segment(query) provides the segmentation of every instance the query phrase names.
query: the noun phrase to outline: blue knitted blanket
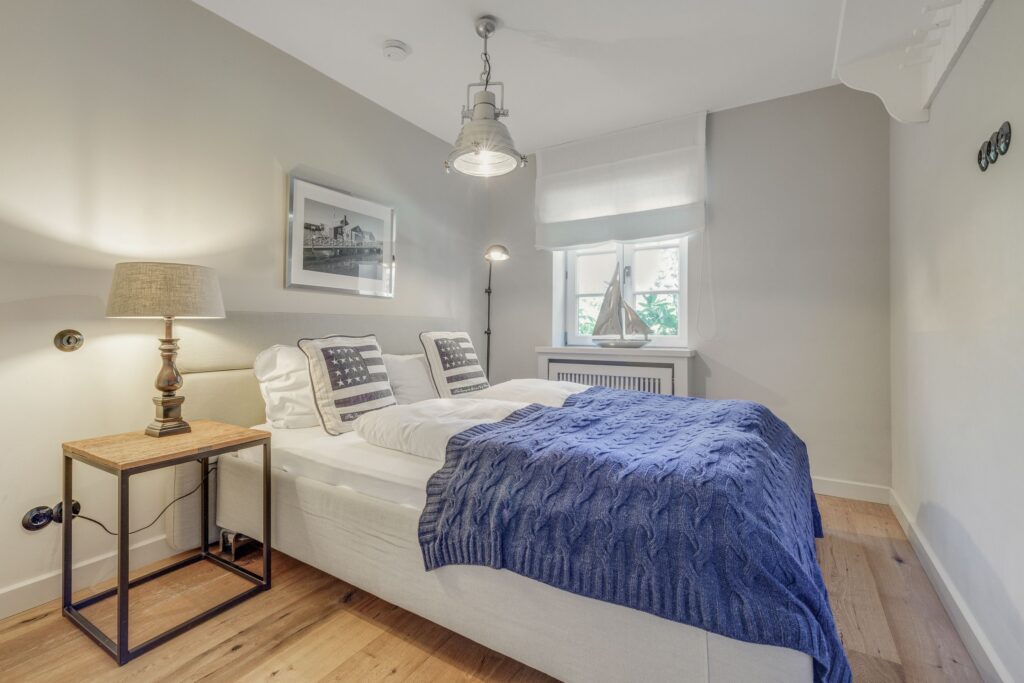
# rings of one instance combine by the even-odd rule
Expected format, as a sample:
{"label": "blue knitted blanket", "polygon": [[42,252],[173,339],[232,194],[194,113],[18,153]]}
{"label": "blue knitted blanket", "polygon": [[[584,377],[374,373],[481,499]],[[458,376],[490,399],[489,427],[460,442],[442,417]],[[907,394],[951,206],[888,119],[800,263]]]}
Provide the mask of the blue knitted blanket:
{"label": "blue knitted blanket", "polygon": [[822,534],[804,443],[766,407],[754,403],[683,398],[595,387],[570,397],[561,409],[530,405],[500,422],[472,427],[449,440],[445,465],[428,481],[426,505],[420,519],[419,537],[427,571],[450,564],[480,565],[509,570],[570,592],[633,608],[736,639],[798,650],[814,658],[815,681],[846,683],[852,676],[836,630],[816,556],[814,538]]}

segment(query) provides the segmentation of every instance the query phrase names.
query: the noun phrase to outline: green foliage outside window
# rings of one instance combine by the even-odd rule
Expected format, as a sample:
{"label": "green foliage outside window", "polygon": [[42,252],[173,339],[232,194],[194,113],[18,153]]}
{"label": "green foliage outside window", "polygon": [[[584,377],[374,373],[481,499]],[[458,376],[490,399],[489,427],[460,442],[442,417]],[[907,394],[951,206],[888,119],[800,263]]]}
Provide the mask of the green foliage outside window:
{"label": "green foliage outside window", "polygon": [[599,312],[603,297],[598,297],[586,296],[578,298],[578,334],[582,336],[592,336],[595,327],[597,316]]}
{"label": "green foliage outside window", "polygon": [[653,293],[637,295],[636,309],[639,316],[652,330],[654,335],[678,335],[678,294]]}

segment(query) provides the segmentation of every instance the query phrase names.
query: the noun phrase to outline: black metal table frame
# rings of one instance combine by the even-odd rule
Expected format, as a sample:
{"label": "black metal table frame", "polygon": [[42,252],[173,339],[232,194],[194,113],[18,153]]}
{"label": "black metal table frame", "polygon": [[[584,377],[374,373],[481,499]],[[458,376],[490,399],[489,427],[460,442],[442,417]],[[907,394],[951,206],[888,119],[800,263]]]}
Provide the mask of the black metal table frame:
{"label": "black metal table frame", "polygon": [[[118,479],[118,514],[117,585],[76,602],[72,601],[72,515],[67,514],[63,522],[62,583],[62,613],[110,655],[120,666],[245,600],[271,588],[271,507],[270,442],[269,438],[241,445],[222,448],[142,466],[125,471],[105,467],[65,450],[63,460],[63,510],[72,511],[72,465],[74,459],[115,475]],[[144,575],[129,580],[129,480],[132,475],[199,460],[202,471],[201,496],[201,543],[199,553]],[[209,552],[209,458],[261,445],[263,449],[263,576],[258,575],[239,565]],[[253,587],[131,648],[128,641],[129,621],[129,589],[203,560],[207,560],[252,582]],[[113,641],[79,611],[115,595],[117,596],[117,642]]]}

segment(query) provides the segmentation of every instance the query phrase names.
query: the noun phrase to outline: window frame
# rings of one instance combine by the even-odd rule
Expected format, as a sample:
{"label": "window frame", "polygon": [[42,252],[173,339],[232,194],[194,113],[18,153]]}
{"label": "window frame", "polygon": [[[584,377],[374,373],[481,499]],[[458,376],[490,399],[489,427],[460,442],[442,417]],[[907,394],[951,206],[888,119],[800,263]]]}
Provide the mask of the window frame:
{"label": "window frame", "polygon": [[[634,278],[632,274],[635,252],[654,249],[663,249],[674,244],[679,252],[679,290],[665,290],[659,293],[678,293],[678,327],[676,335],[650,335],[650,347],[687,348],[687,270],[688,238],[665,240],[653,240],[635,243],[606,243],[590,247],[565,251],[564,265],[563,334],[563,343],[568,346],[593,346],[593,336],[578,335],[578,299],[582,296],[593,296],[593,293],[577,293],[576,288],[577,261],[580,256],[587,255],[615,253],[618,264],[624,299],[632,305],[635,301]],[[624,275],[624,268],[630,267],[630,275]]]}

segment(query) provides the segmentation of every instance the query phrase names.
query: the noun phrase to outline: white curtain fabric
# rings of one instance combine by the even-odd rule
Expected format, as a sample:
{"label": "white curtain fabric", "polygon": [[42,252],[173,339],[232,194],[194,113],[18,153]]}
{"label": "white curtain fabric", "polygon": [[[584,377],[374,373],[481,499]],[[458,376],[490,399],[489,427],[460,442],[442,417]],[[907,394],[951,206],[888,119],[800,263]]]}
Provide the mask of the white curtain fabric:
{"label": "white curtain fabric", "polygon": [[538,152],[536,187],[536,247],[547,250],[569,249],[612,241],[623,242],[686,236],[704,229],[706,182],[705,139],[706,111],[667,121],[565,144]]}

